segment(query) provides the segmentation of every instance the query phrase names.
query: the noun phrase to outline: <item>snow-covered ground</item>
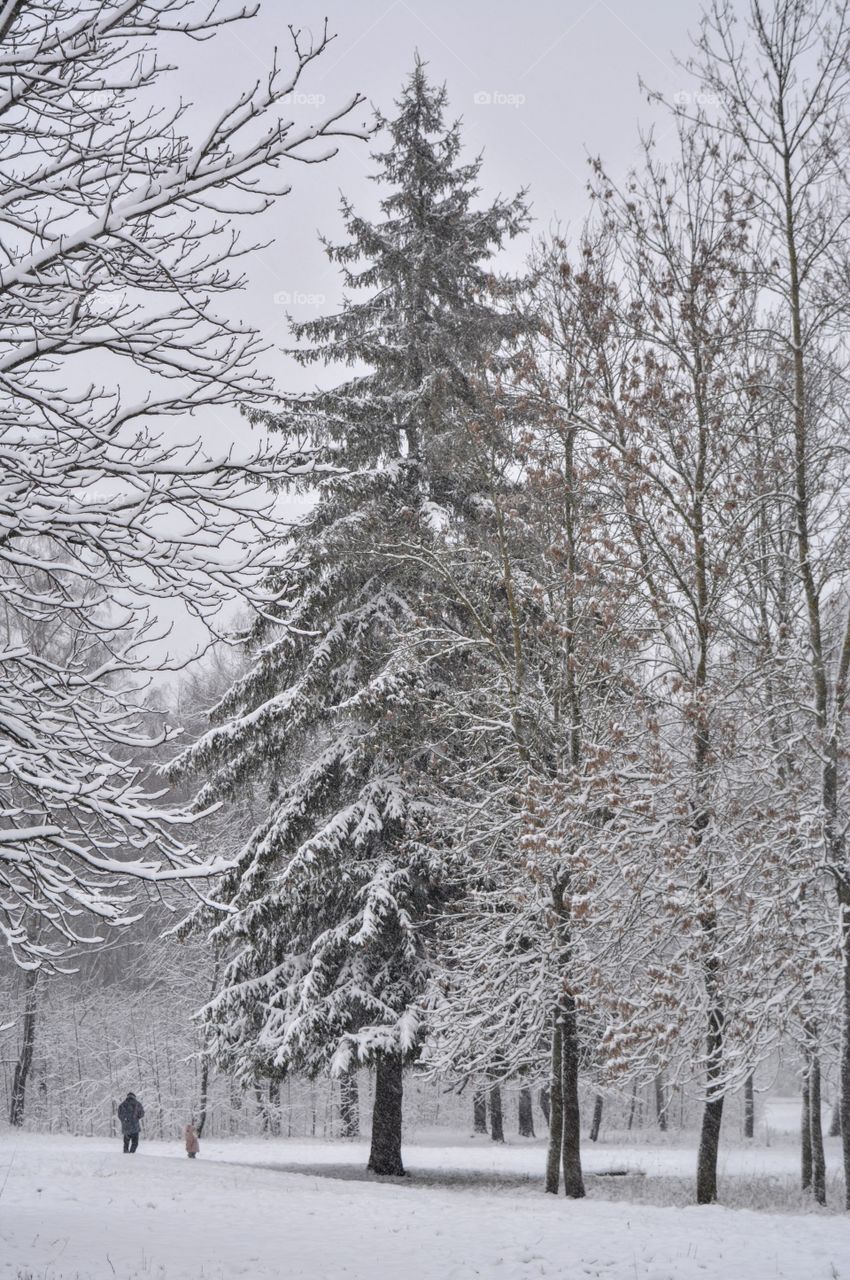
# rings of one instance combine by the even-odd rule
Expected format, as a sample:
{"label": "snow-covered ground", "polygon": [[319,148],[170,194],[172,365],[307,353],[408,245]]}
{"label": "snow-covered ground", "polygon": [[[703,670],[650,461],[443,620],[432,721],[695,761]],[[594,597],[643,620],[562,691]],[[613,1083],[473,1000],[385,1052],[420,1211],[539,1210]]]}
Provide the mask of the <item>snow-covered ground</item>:
{"label": "snow-covered ground", "polygon": [[[850,1227],[842,1215],[815,1213],[765,1213],[725,1208],[667,1207],[596,1198],[576,1203],[543,1195],[539,1185],[543,1152],[540,1142],[495,1147],[487,1141],[424,1135],[405,1152],[413,1178],[401,1184],[364,1178],[365,1144],[238,1140],[204,1143],[200,1160],[187,1161],[180,1145],[145,1142],[135,1157],[124,1156],[114,1140],[5,1134],[0,1141],[0,1280],[406,1280],[528,1280],[537,1276],[568,1280],[850,1280]],[[625,1168],[645,1174],[644,1183],[693,1174],[693,1147],[617,1141],[586,1149],[587,1172]],[[792,1179],[797,1170],[797,1149],[777,1118],[766,1143],[725,1151],[721,1167],[727,1185],[746,1179]],[[591,1197],[607,1194],[616,1180],[589,1177]]]}

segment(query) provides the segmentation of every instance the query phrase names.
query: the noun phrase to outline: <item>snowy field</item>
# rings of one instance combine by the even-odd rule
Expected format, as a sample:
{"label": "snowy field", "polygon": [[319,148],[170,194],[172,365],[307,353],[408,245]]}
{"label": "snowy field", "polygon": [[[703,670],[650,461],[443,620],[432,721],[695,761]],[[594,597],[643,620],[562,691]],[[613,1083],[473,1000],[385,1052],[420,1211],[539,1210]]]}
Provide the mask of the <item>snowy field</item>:
{"label": "snowy field", "polygon": [[[666,1197],[675,1180],[693,1175],[693,1149],[622,1141],[601,1143],[586,1150],[589,1199],[575,1204],[541,1194],[542,1142],[497,1146],[444,1134],[423,1136],[406,1150],[410,1181],[384,1184],[363,1175],[366,1144],[237,1140],[203,1143],[201,1160],[187,1161],[179,1144],[145,1142],[136,1157],[125,1157],[114,1140],[4,1134],[0,1145],[0,1280],[381,1280],[464,1280],[468,1277],[636,1280],[850,1280],[850,1227],[843,1215],[812,1212],[771,1213],[729,1208],[664,1207],[607,1196]],[[797,1170],[797,1151],[777,1112],[775,1130],[749,1149],[732,1147],[723,1154],[721,1193],[773,1183],[790,1186]],[[628,1180],[592,1176],[614,1168],[633,1171]],[[831,1143],[827,1158],[836,1169],[838,1149]]]}

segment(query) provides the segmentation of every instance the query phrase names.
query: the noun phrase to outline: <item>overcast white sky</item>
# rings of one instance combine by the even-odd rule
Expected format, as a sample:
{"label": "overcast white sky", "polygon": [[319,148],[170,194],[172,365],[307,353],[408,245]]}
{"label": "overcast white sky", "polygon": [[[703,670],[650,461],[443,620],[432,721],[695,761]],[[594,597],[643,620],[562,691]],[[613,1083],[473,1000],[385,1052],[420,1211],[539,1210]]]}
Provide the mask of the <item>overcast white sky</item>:
{"label": "overcast white sky", "polygon": [[[447,83],[453,116],[461,116],[470,151],[484,151],[483,184],[486,196],[528,187],[538,231],[556,220],[576,227],[584,215],[588,153],[601,155],[616,175],[635,160],[638,125],[657,121],[660,135],[670,128],[662,112],[645,104],[637,78],[671,95],[694,87],[675,59],[689,52],[689,33],[698,27],[700,0],[348,0],[264,0],[257,18],[225,29],[213,42],[194,50],[182,66],[180,91],[202,113],[214,111],[235,88],[267,70],[275,44],[289,54],[288,23],[319,33],[325,15],[337,38],[301,81],[301,92],[324,97],[329,108],[359,92],[388,113],[418,49],[435,80]],[[318,307],[330,311],[339,300],[338,280],[317,242],[319,230],[333,238],[340,234],[339,191],[369,208],[376,198],[369,144],[350,141],[328,165],[291,168],[294,191],[263,218],[262,235],[273,242],[248,265],[249,291],[232,302],[280,348],[287,342],[286,306],[279,297],[289,294],[293,315],[304,319]],[[296,390],[312,385],[319,373],[300,369],[282,355],[271,363],[281,388]],[[512,254],[518,267],[528,245],[521,245]],[[293,107],[305,118],[322,107]]]}

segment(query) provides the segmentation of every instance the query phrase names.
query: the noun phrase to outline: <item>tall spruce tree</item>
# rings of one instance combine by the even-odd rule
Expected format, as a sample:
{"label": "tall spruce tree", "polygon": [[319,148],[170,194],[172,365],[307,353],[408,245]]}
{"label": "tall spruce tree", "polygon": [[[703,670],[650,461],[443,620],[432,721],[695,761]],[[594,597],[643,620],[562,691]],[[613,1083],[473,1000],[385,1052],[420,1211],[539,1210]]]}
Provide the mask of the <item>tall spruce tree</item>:
{"label": "tall spruce tree", "polygon": [[216,1052],[246,1077],[293,1069],[345,1073],[356,1062],[374,1066],[376,1083],[370,1170],[401,1175],[402,1071],[420,1049],[431,966],[431,921],[446,892],[452,850],[442,799],[453,772],[450,751],[436,750],[438,684],[457,678],[449,659],[429,666],[411,640],[434,604],[428,547],[446,538],[458,543],[487,506],[475,485],[483,421],[494,422],[492,392],[520,326],[512,303],[518,285],[495,274],[492,257],[528,223],[523,196],[477,208],[479,159],[463,164],[459,124],[445,125],[446,89],[431,87],[418,59],[390,121],[380,120],[388,148],[375,156],[378,182],[388,190],[374,222],[342,203],[348,241],[325,249],[358,301],[347,299],[337,314],[294,326],[300,363],[350,365],[353,376],[332,390],[284,400],[278,413],[257,415],[295,449],[309,440],[315,451],[317,501],[280,550],[272,582],[279,605],[255,630],[255,664],[217,708],[215,727],[183,757],[182,766],[209,775],[201,802],[236,797],[247,784],[265,789],[269,804],[221,895],[231,911],[214,931],[231,956],[208,1012]]}

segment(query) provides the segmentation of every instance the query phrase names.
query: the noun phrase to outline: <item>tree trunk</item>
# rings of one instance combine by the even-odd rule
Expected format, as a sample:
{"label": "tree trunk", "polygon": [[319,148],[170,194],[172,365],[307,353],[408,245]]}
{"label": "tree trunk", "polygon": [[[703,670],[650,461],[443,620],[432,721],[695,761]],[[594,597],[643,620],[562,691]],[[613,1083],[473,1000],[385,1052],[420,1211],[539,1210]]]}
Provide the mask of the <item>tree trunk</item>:
{"label": "tree trunk", "polygon": [[24,980],[25,988],[24,1011],[21,1048],[14,1070],[9,1117],[10,1126],[19,1127],[23,1124],[24,1116],[27,1080],[32,1064],[34,1049],[36,1022],[38,969],[31,969],[26,972]]}
{"label": "tree trunk", "polygon": [[843,988],[843,1040],[841,1074],[842,1112],[842,1142],[845,1183],[845,1207],[850,1211],[850,881],[845,843],[839,819],[839,773],[840,759],[838,729],[846,706],[848,667],[850,660],[850,616],[846,622],[835,679],[835,708],[830,727],[829,658],[823,635],[821,590],[811,556],[811,435],[808,414],[807,360],[808,342],[805,335],[804,302],[798,246],[798,219],[800,207],[794,176],[794,162],[790,143],[783,137],[784,222],[789,271],[789,304],[794,381],[795,515],[799,571],[808,613],[809,650],[812,674],[812,702],[819,731],[824,735],[826,750],[822,766],[821,794],[824,818],[826,851],[830,864],[838,869],[837,890],[844,975]]}
{"label": "tree trunk", "polygon": [[754,1136],[755,1105],[754,1102],[754,1084],[753,1075],[751,1072],[746,1078],[744,1086],[744,1137],[751,1140]]}
{"label": "tree trunk", "polygon": [[627,1130],[631,1131],[633,1127],[637,1102],[637,1083],[633,1082],[630,1099],[630,1104],[627,1125]]}
{"label": "tree trunk", "polygon": [[202,1059],[200,1085],[200,1094],[198,1120],[196,1131],[199,1138],[203,1135],[205,1125],[207,1121],[208,1107],[209,1063],[208,1058],[205,1053]]}
{"label": "tree trunk", "polygon": [[235,1135],[239,1131],[240,1123],[240,1114],[242,1110],[243,1099],[242,1094],[242,1088],[234,1076],[230,1078],[230,1105],[229,1128],[230,1133]]}
{"label": "tree trunk", "polygon": [[473,1131],[477,1134],[487,1134],[488,1130],[487,1121],[487,1115],[486,1094],[483,1089],[476,1089],[473,1095]]}
{"label": "tree trunk", "polygon": [[809,1075],[809,1100],[812,1172],[812,1190],[816,1203],[826,1205],[825,1166],[821,1111],[821,1072],[818,1052],[814,1051],[811,1056]]}
{"label": "tree trunk", "polygon": [[268,1103],[270,1122],[270,1129],[272,1136],[280,1136],[281,1130],[280,1087],[280,1077],[271,1077],[268,1083]]}
{"label": "tree trunk", "polygon": [[843,1011],[842,1047],[839,1086],[840,1103],[839,1108],[845,1190],[845,1208],[850,1211],[850,887],[842,888],[841,899],[841,927],[843,962]]}
{"label": "tree trunk", "polygon": [[581,1145],[580,1112],[578,1089],[579,1075],[579,1051],[576,1004],[573,995],[567,995],[564,999],[562,1019],[562,1097],[563,1119],[562,1162],[565,1195],[570,1198],[583,1198],[585,1194],[581,1164]]}
{"label": "tree trunk", "polygon": [[720,1096],[705,1102],[703,1114],[698,1159],[697,1182],[697,1203],[701,1205],[715,1203],[717,1199],[717,1165],[724,1098]]}
{"label": "tree trunk", "polygon": [[594,1100],[594,1106],[591,1126],[589,1136],[590,1141],[595,1142],[598,1140],[603,1112],[603,1099],[602,1095],[597,1093]]}
{"label": "tree trunk", "polygon": [[[707,1097],[704,1105],[698,1156],[696,1193],[698,1205],[709,1204],[717,1201],[717,1165],[724,1099],[719,1078],[722,1070],[723,1050],[723,1015],[721,1009],[716,1005],[709,1010],[709,1029],[707,1039]],[[714,960],[709,960],[709,971],[713,974]],[[709,986],[710,991],[714,985],[713,980]]]}
{"label": "tree trunk", "polygon": [[840,1096],[837,1096],[833,1104],[828,1132],[828,1137],[832,1138],[841,1136]]}
{"label": "tree trunk", "polygon": [[666,1132],[668,1127],[667,1112],[667,1100],[665,1096],[664,1081],[663,1073],[660,1072],[656,1075],[654,1083],[655,1093],[656,1115],[658,1126],[661,1132]]}
{"label": "tree trunk", "polygon": [[359,1104],[359,1094],[356,1073],[349,1072],[340,1078],[339,1084],[340,1096],[340,1111],[341,1133],[343,1138],[352,1139],[359,1137],[360,1131]]}
{"label": "tree trunk", "polygon": [[533,1099],[530,1087],[525,1086],[520,1089],[518,1100],[518,1119],[519,1135],[522,1137],[535,1138],[533,1115]]}
{"label": "tree trunk", "polygon": [[491,1137],[494,1142],[504,1143],[503,1117],[501,1093],[499,1084],[494,1084],[491,1088],[489,1093],[490,1111]]}
{"label": "tree trunk", "polygon": [[547,1158],[545,1189],[547,1193],[557,1194],[559,1189],[561,1153],[563,1137],[563,1115],[562,1098],[561,1029],[556,1016],[552,1036],[552,1053],[551,1080],[549,1088],[550,1117],[549,1124],[549,1142]]}
{"label": "tree trunk", "polygon": [[388,1176],[405,1176],[401,1153],[402,1127],[403,1069],[401,1058],[397,1054],[383,1053],[376,1057],[376,1077],[370,1155],[367,1169],[377,1174]]}
{"label": "tree trunk", "polygon": [[[207,1118],[208,1108],[209,1072],[210,1067],[206,1041],[207,1037],[205,1032],[201,1065],[200,1093],[198,1121],[196,1128],[198,1138],[202,1137]],[[220,968],[220,963],[217,959],[214,965],[211,985],[210,998],[216,993]]]}
{"label": "tree trunk", "polygon": [[803,1080],[802,1093],[801,1124],[801,1187],[804,1191],[812,1186],[812,1157],[810,1107],[810,1096],[808,1070],[806,1070]]}
{"label": "tree trunk", "polygon": [[254,1085],[254,1092],[256,1105],[260,1120],[261,1128],[261,1132],[265,1134],[269,1132],[270,1125],[268,1107],[263,1092],[262,1086],[259,1080],[255,1078]]}
{"label": "tree trunk", "polygon": [[541,1088],[538,1095],[538,1102],[547,1127],[549,1126],[550,1120],[550,1086],[547,1085]]}

